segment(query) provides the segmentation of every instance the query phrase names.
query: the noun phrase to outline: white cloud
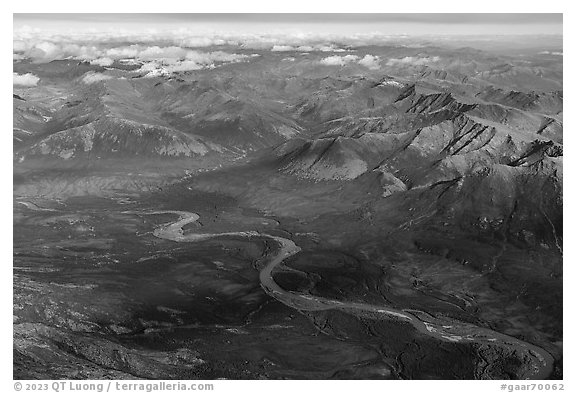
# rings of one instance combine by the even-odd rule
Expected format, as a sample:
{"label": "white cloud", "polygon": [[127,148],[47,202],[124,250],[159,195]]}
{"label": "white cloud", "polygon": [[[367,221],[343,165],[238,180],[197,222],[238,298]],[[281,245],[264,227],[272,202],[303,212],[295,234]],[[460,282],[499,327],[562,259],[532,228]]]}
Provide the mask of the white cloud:
{"label": "white cloud", "polygon": [[179,42],[181,42],[181,46],[193,48],[196,47],[206,47],[213,46],[224,45],[228,42],[223,39],[208,37],[191,37],[183,39]]}
{"label": "white cloud", "polygon": [[406,65],[426,65],[434,62],[438,62],[441,58],[437,56],[430,57],[426,56],[409,56],[402,58],[392,58],[388,60],[386,64],[387,66]]}
{"label": "white cloud", "polygon": [[36,86],[40,79],[39,77],[30,73],[19,75],[21,74],[13,73],[13,85],[15,86],[30,87]]}
{"label": "white cloud", "polygon": [[287,45],[273,45],[270,51],[277,52],[297,51],[300,52],[312,52],[316,51],[329,52],[344,52],[344,49],[337,48],[331,45],[301,45],[297,46]]}
{"label": "white cloud", "polygon": [[59,46],[59,47],[50,58],[60,58],[72,57],[76,59],[83,60],[92,60],[97,58],[101,56],[101,50],[97,47],[93,45],[88,46],[84,45],[66,44]]}
{"label": "white cloud", "polygon": [[28,49],[28,45],[27,45],[26,41],[22,40],[13,40],[13,52],[20,52],[24,51]]}
{"label": "white cloud", "polygon": [[334,47],[333,45],[320,45],[315,47],[316,50],[324,52],[346,52],[346,50],[341,48]]}
{"label": "white cloud", "polygon": [[328,65],[342,66],[350,63],[355,62],[359,59],[359,57],[355,55],[351,55],[341,56],[333,55],[335,56],[330,56],[322,59],[320,62],[321,64]]}
{"label": "white cloud", "polygon": [[348,55],[342,56],[336,55],[323,58],[320,63],[324,65],[341,66],[348,65],[346,64],[356,63],[372,70],[380,69],[380,57],[367,54],[362,58],[356,55]]}
{"label": "white cloud", "polygon": [[380,69],[380,61],[378,56],[366,55],[362,59],[358,61],[358,64],[362,65],[372,70],[375,70]]}
{"label": "white cloud", "polygon": [[104,51],[105,55],[111,58],[118,59],[129,59],[134,58],[138,55],[139,51],[138,50],[138,46],[132,45],[127,47],[125,46],[123,47],[111,48]]}
{"label": "white cloud", "polygon": [[106,57],[101,58],[95,59],[90,61],[91,64],[107,67],[112,65],[114,61],[113,59]]}
{"label": "white cloud", "polygon": [[140,51],[136,56],[137,57],[142,60],[153,60],[166,58],[169,59],[181,59],[185,57],[187,52],[184,48],[174,46],[168,47],[151,46],[153,47],[148,47]]}
{"label": "white cloud", "polygon": [[295,48],[289,45],[274,45],[271,49],[271,51],[276,52],[294,51],[295,49]]}
{"label": "white cloud", "polygon": [[85,74],[82,79],[82,82],[86,84],[91,84],[106,80],[112,79],[112,77],[111,76],[100,73],[88,72],[90,73]]}
{"label": "white cloud", "polygon": [[563,56],[563,52],[555,52],[545,51],[541,51],[543,52],[539,52],[539,54],[551,55],[558,56]]}
{"label": "white cloud", "polygon": [[23,58],[29,58],[36,62],[46,62],[68,58],[73,58],[83,60],[92,60],[102,56],[102,50],[96,46],[92,45],[82,45],[74,43],[57,43],[46,41],[35,41],[23,42],[19,40],[14,40],[14,52]]}
{"label": "white cloud", "polygon": [[57,45],[51,42],[41,42],[35,45],[35,49],[43,51],[46,57],[50,57],[55,55],[59,53],[60,49],[61,48]]}
{"label": "white cloud", "polygon": [[193,60],[199,63],[207,64],[211,64],[215,62],[238,62],[250,57],[250,56],[242,54],[229,53],[221,51],[209,52],[203,52],[189,51],[186,55],[186,59]]}
{"label": "white cloud", "polygon": [[153,77],[169,75],[175,72],[182,72],[214,68],[218,65],[222,64],[239,62],[257,56],[223,52],[224,51],[207,52],[191,51],[187,51],[183,59],[163,58],[156,59],[144,63],[138,71],[146,74],[145,77]]}

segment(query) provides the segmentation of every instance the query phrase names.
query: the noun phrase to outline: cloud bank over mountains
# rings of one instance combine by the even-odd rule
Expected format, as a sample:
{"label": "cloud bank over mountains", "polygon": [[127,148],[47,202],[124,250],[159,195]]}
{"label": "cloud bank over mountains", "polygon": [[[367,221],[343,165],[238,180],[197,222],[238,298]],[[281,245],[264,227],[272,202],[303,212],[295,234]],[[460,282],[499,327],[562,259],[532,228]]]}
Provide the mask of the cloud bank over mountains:
{"label": "cloud bank over mountains", "polygon": [[[303,54],[312,52],[337,53],[353,51],[356,46],[381,44],[389,41],[391,37],[375,34],[361,34],[344,37],[332,35],[302,34],[262,35],[252,34],[226,34],[195,36],[184,28],[171,31],[149,31],[139,34],[120,30],[115,32],[99,31],[66,34],[53,33],[26,26],[14,30],[13,53],[14,61],[29,60],[35,63],[43,63],[55,60],[70,59],[89,62],[94,65],[109,67],[116,61],[131,61],[142,66],[139,70],[149,76],[169,75],[174,72],[178,72],[213,68],[223,64],[247,61],[258,54],[235,53],[234,50],[243,51],[299,52]],[[342,65],[357,63],[371,69],[379,69],[379,61],[377,57],[368,55],[363,58],[350,54],[328,56],[320,62],[325,65]],[[394,40],[402,40],[407,37],[395,36]],[[222,50],[205,51],[208,47]],[[89,77],[85,82],[90,84],[93,79]]]}
{"label": "cloud bank over mountains", "polygon": [[177,46],[195,48],[201,48],[228,45],[251,49],[271,49],[280,50],[293,48],[302,51],[337,51],[339,47],[354,46],[377,45],[385,42],[410,40],[411,36],[404,34],[389,35],[376,32],[370,33],[344,34],[300,32],[266,33],[216,32],[199,32],[184,28],[163,30],[151,28],[140,31],[126,30],[122,28],[78,31],[72,30],[66,32],[45,30],[24,25],[20,27],[15,27],[13,34],[14,41],[37,43],[44,41],[50,43],[87,45],[104,44],[111,46],[116,46],[128,42],[136,44],[149,45],[155,43],[161,43],[166,46]]}
{"label": "cloud bank over mountains", "polygon": [[307,34],[230,34],[197,35],[185,29],[179,29],[171,31],[156,31],[152,29],[138,34],[120,30],[116,31],[73,32],[66,34],[45,31],[25,26],[14,30],[13,51],[17,59],[28,58],[35,62],[46,62],[70,57],[85,60],[95,60],[101,58],[119,59],[126,58],[138,58],[144,60],[155,58],[184,58],[188,50],[212,47],[231,47],[240,49],[269,50],[276,52],[296,51],[301,52],[343,52],[352,47],[381,44],[393,40],[407,40],[407,36],[389,36],[378,34],[361,34],[346,36]]}
{"label": "cloud bank over mountains", "polygon": [[[403,34],[384,34],[380,32],[365,32],[348,34],[323,31],[319,32],[287,31],[280,33],[272,29],[267,33],[256,33],[237,30],[230,32],[220,31],[202,32],[185,27],[160,29],[153,22],[141,30],[127,29],[121,24],[110,29],[94,23],[95,28],[69,29],[69,24],[63,23],[63,29],[43,29],[26,25],[15,25],[13,32],[13,60],[41,63],[67,59],[90,62],[94,66],[113,67],[116,62],[138,66],[132,70],[148,77],[169,75],[173,73],[215,68],[226,64],[249,61],[268,52],[290,56],[312,54],[316,55],[315,63],[326,66],[345,66],[358,65],[373,71],[388,67],[402,67],[433,66],[440,63],[441,58],[423,53],[398,54],[395,58],[379,58],[371,48],[382,46],[410,48],[425,48],[430,45],[459,47],[470,46],[474,48],[493,44],[488,35],[464,38],[457,36],[419,36]],[[519,42],[542,45],[542,54],[561,55],[561,38],[541,38],[535,39],[522,38]],[[17,78],[22,85],[38,83],[31,78]],[[88,76],[84,83],[94,83],[105,79]],[[543,44],[549,42],[555,45],[547,46]]]}
{"label": "cloud bank over mountains", "polygon": [[[246,32],[245,29],[230,27],[231,31],[206,31],[185,27],[162,28],[152,22],[138,31],[127,24],[106,27],[95,24],[87,24],[95,27],[74,29],[65,27],[70,24],[62,23],[63,27],[59,30],[34,27],[27,25],[16,24],[13,33],[13,45],[14,61],[29,59],[34,62],[47,62],[59,59],[72,58],[82,60],[101,62],[103,66],[111,60],[125,59],[156,60],[160,58],[184,59],[190,50],[203,50],[221,47],[222,51],[249,50],[269,50],[273,52],[321,52],[332,53],[347,52],[360,47],[390,45],[416,47],[432,43],[461,45],[463,41],[482,43],[491,42],[489,36],[452,36],[430,35],[420,36],[408,34],[384,34],[378,31],[350,33],[340,33],[328,30],[311,32],[303,30],[283,31],[272,29],[265,33]],[[518,41],[525,44],[546,41],[561,43],[561,37],[552,38],[522,39],[509,36],[507,42]],[[363,62],[370,68],[377,66],[367,59]]]}

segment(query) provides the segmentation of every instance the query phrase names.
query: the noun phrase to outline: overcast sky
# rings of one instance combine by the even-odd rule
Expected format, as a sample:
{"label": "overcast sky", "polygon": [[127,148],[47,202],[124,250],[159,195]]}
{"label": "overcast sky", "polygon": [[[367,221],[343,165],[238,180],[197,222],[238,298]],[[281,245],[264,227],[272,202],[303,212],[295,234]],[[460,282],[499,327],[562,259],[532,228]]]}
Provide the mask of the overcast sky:
{"label": "overcast sky", "polygon": [[357,34],[370,34],[376,32],[385,34],[432,35],[493,35],[562,34],[562,14],[14,14],[14,28],[19,29],[25,26],[50,31],[64,32],[71,30],[76,32],[89,31],[109,31],[117,29],[132,31],[146,31],[151,29],[166,30],[183,28],[199,32],[236,32],[241,34],[262,33],[277,33],[288,32],[292,33]]}

